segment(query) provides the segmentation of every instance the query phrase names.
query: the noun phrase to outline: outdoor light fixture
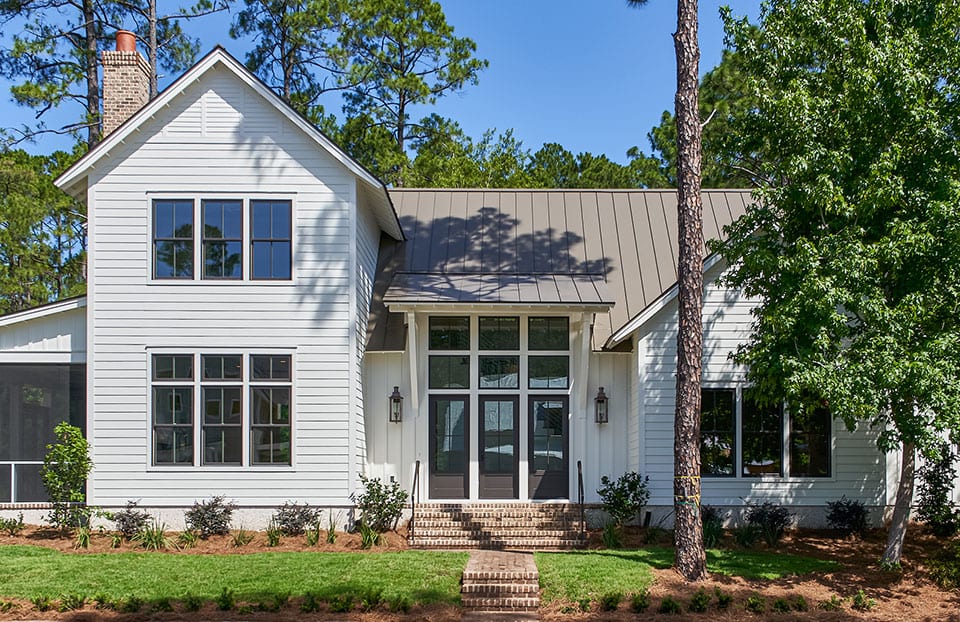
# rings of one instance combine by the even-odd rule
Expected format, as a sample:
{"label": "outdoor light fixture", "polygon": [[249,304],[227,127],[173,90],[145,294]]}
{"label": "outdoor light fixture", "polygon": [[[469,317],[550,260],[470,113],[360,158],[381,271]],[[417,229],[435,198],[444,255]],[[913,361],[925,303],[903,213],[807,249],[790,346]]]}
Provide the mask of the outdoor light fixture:
{"label": "outdoor light fixture", "polygon": [[389,422],[398,423],[402,421],[402,405],[403,399],[398,389],[398,386],[394,386],[392,394],[389,397]]}
{"label": "outdoor light fixture", "polygon": [[595,423],[602,424],[608,423],[608,397],[604,392],[604,388],[600,387],[597,395],[595,398]]}

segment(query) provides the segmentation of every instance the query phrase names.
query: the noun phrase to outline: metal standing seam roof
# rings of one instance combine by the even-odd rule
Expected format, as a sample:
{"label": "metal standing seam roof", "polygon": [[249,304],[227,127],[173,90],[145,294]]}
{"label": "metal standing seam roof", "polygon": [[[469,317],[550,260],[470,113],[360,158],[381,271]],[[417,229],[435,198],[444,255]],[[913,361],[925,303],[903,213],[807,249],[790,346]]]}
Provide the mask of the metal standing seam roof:
{"label": "metal standing seam roof", "polygon": [[[407,240],[400,243],[383,235],[368,332],[368,351],[392,351],[404,349],[404,317],[385,308],[389,304],[503,303],[523,305],[552,304],[601,307],[613,305],[595,315],[593,346],[598,350],[610,336],[671,289],[677,280],[677,205],[676,190],[522,190],[398,189],[389,191]],[[708,190],[703,192],[705,240],[723,238],[722,229],[744,213],[751,197],[748,190]]]}

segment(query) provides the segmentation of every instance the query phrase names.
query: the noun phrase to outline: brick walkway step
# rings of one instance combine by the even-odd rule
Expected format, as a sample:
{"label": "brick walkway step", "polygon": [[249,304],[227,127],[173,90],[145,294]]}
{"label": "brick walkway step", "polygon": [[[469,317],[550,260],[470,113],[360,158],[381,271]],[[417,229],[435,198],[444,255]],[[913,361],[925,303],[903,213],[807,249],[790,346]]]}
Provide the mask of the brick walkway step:
{"label": "brick walkway step", "polygon": [[[539,575],[532,554],[501,551],[480,550],[472,553],[463,574],[461,593],[461,601],[467,617],[482,612],[503,614],[504,612],[522,614],[528,616],[536,614],[539,609]],[[539,619],[536,617],[523,617],[524,620]]]}
{"label": "brick walkway step", "polygon": [[518,503],[421,504],[417,507],[414,527],[411,531],[410,545],[417,548],[492,549],[514,549],[533,550],[578,548],[583,546],[578,506],[562,503]]}

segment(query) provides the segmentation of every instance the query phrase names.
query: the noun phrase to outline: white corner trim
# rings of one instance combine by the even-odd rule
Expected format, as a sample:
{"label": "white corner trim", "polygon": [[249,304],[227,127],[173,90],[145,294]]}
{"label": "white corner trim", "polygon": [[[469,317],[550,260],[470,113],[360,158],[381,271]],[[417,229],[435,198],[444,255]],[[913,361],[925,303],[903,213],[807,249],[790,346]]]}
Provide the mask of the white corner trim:
{"label": "white corner trim", "polygon": [[[604,345],[605,348],[612,348],[627,338],[673,301],[678,296],[679,284],[675,282],[671,287],[618,330],[609,337]],[[707,272],[721,262],[722,258],[719,253],[713,253],[704,259],[703,266],[703,273]]]}

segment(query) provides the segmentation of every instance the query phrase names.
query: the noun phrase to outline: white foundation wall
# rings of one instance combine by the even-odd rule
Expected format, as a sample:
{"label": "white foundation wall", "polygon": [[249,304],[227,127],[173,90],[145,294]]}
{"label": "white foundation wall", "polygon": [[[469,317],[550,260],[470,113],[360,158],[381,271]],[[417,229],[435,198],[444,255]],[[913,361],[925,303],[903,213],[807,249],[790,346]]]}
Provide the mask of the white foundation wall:
{"label": "white foundation wall", "polygon": [[[88,356],[88,430],[95,467],[88,484],[90,504],[116,508],[132,498],[145,507],[183,507],[218,494],[244,507],[274,507],[290,500],[324,506],[349,504],[353,476],[360,471],[357,446],[350,447],[351,439],[362,438],[350,409],[361,406],[349,389],[356,384],[357,359],[350,349],[356,324],[355,251],[355,177],[292,123],[229,72],[219,67],[188,88],[92,170],[88,181],[89,227]],[[269,467],[152,467],[149,362],[152,352],[177,353],[290,353],[293,358],[292,425],[292,466]],[[284,282],[240,281],[152,281],[151,201],[155,198],[281,198],[293,201],[293,280]],[[249,263],[249,245],[244,245],[244,263]]]}
{"label": "white foundation wall", "polygon": [[[732,509],[731,518],[736,519],[746,500],[790,505],[800,521],[812,525],[822,524],[826,502],[843,496],[861,501],[870,507],[874,520],[880,520],[885,502],[887,461],[876,445],[876,431],[862,428],[849,433],[841,422],[834,420],[832,432],[832,466],[830,478],[776,477],[748,478],[703,478],[702,483],[702,504]],[[673,505],[673,435],[676,382],[677,303],[675,299],[651,319],[637,335],[642,459],[641,473],[650,476],[651,490],[650,506],[660,506],[662,515]],[[721,267],[716,267],[705,275],[703,382],[705,386],[724,387],[745,386],[745,370],[735,365],[727,356],[748,338],[752,319],[750,314],[751,302],[734,291],[723,288],[716,283]]]}

